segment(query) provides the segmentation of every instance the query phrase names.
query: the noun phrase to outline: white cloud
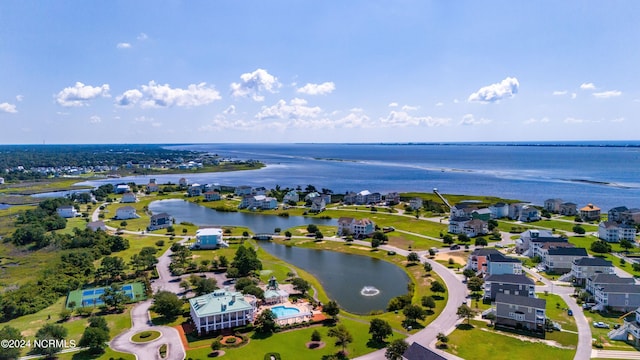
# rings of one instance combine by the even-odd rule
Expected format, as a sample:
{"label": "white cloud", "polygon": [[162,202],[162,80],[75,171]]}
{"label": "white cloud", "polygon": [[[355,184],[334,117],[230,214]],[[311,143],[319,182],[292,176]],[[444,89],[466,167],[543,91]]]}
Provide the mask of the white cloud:
{"label": "white cloud", "polygon": [[576,124],[583,123],[586,121],[583,119],[576,118],[570,117],[567,118],[563,121],[568,124]]}
{"label": "white cloud", "polygon": [[212,87],[208,87],[206,83],[190,84],[186,89],[176,88],[171,88],[169,84],[158,84],[151,80],[148,85],[141,85],[141,91],[134,89],[128,90],[116,98],[116,105],[124,107],[129,107],[138,104],[143,108],[148,108],[171,107],[175,106],[180,107],[192,107],[205,105],[217,100],[221,99],[219,92]]}
{"label": "white cloud", "polygon": [[264,96],[260,95],[260,92],[265,91],[273,93],[281,86],[276,77],[270,74],[265,69],[258,69],[251,73],[245,73],[240,76],[241,82],[231,84],[232,95],[235,97],[244,97],[251,96],[254,101],[264,101]]}
{"label": "white cloud", "polygon": [[507,77],[499,83],[492,84],[481,88],[476,92],[470,95],[468,99],[469,102],[480,102],[487,103],[498,102],[503,99],[511,98],[518,92],[519,84],[517,78],[511,77]]}
{"label": "white cloud", "polygon": [[335,88],[335,84],[332,82],[325,82],[321,84],[306,83],[306,85],[296,90],[298,93],[302,93],[310,95],[321,95],[328,94],[332,93]]}
{"label": "white cloud", "polygon": [[100,86],[93,87],[89,85],[86,85],[80,82],[78,82],[72,87],[68,87],[59,92],[56,97],[56,100],[59,105],[66,107],[75,107],[88,105],[88,101],[101,96],[104,97],[109,97],[109,86],[107,83]]}
{"label": "white cloud", "polygon": [[609,91],[605,91],[591,94],[595,97],[598,98],[603,98],[601,99],[615,97],[622,95],[622,92],[617,90],[613,90]]}
{"label": "white cloud", "polygon": [[442,102],[438,102],[434,105],[437,107],[445,106],[444,105],[444,103]]}
{"label": "white cloud", "polygon": [[555,96],[562,96],[568,94],[568,91],[564,90],[560,91],[553,91],[552,95],[553,94]]}
{"label": "white cloud", "polygon": [[392,102],[387,106],[392,107],[397,107],[400,105],[396,102]]}
{"label": "white cloud", "polygon": [[139,122],[151,122],[154,120],[152,117],[140,116],[139,116],[134,118],[134,121]]}
{"label": "white cloud", "polygon": [[5,103],[0,103],[0,112],[11,113],[17,113],[16,105],[3,102]]}
{"label": "white cloud", "polygon": [[144,33],[140,33],[137,37],[137,40],[142,41],[146,40],[148,39],[148,35]]}
{"label": "white cloud", "polygon": [[618,123],[624,122],[625,120],[625,118],[623,117],[618,117],[620,118],[615,118],[611,120],[611,122]]}
{"label": "white cloud", "polygon": [[353,112],[362,112],[365,110],[362,108],[354,107],[356,108],[352,108],[348,111]]}
{"label": "white cloud", "polygon": [[459,102],[459,100],[458,99],[454,99],[453,102],[454,104],[458,104]]}
{"label": "white cloud", "polygon": [[593,84],[595,83],[584,83],[580,85],[580,89],[585,90],[592,90],[596,88],[597,87]]}
{"label": "white cloud", "polygon": [[309,107],[306,100],[298,98],[294,98],[288,104],[283,100],[278,101],[275,105],[269,107],[263,106],[261,111],[255,117],[259,119],[289,119],[312,118],[316,117],[321,111],[321,107]]}
{"label": "white cloud", "polygon": [[128,49],[132,47],[133,46],[129,43],[123,42],[119,43],[117,45],[118,50],[119,49]]}
{"label": "white cloud", "polygon": [[94,115],[90,117],[90,123],[95,124],[100,123],[102,121],[100,116]]}
{"label": "white cloud", "polygon": [[429,116],[425,117],[413,116],[404,111],[391,111],[387,117],[379,119],[383,126],[401,127],[410,126],[418,126],[423,125],[431,127],[446,125],[450,122],[450,119],[442,118],[434,118]]}
{"label": "white cloud", "polygon": [[419,109],[419,106],[413,106],[405,105],[401,108],[403,112],[404,111],[414,111]]}
{"label": "white cloud", "polygon": [[17,95],[16,98],[17,101],[20,102],[24,100],[24,96],[22,95]]}
{"label": "white cloud", "polygon": [[468,126],[473,125],[483,125],[488,124],[492,122],[492,120],[482,118],[480,119],[475,119],[474,115],[472,114],[465,114],[459,124],[462,125]]}
{"label": "white cloud", "polygon": [[540,119],[531,118],[527,120],[526,119],[523,123],[527,125],[529,124],[540,123],[547,123],[551,120],[548,119],[550,118],[544,117]]}
{"label": "white cloud", "polygon": [[236,109],[234,105],[230,105],[228,108],[223,111],[224,114],[231,115],[236,113]]}
{"label": "white cloud", "polygon": [[571,97],[572,100],[577,98],[577,93],[573,93],[572,92]]}

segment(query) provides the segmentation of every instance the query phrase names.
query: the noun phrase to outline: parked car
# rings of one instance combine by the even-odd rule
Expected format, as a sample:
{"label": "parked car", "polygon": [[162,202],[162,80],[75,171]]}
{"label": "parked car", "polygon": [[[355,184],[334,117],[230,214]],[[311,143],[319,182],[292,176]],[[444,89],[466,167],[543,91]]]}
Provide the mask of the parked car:
{"label": "parked car", "polygon": [[452,245],[450,247],[451,250],[455,250],[460,249],[460,245],[456,244]]}
{"label": "parked car", "polygon": [[569,316],[573,316],[573,311],[570,309],[568,309],[568,314]]}
{"label": "parked car", "polygon": [[593,325],[594,327],[599,328],[604,328],[608,329],[609,327],[609,325],[603,322],[599,321],[600,322],[594,322]]}
{"label": "parked car", "polygon": [[439,253],[439,249],[435,247],[433,247],[429,249],[434,251],[433,252],[437,253],[438,251]]}

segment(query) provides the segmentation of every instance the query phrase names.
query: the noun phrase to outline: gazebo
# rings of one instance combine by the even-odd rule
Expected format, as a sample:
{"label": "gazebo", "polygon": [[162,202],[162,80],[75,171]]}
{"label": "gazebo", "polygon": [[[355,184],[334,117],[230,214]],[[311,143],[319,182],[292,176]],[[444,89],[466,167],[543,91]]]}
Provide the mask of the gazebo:
{"label": "gazebo", "polygon": [[275,277],[272,276],[269,281],[264,294],[265,304],[274,304],[283,303],[288,301],[289,295],[286,291],[279,289],[278,283]]}

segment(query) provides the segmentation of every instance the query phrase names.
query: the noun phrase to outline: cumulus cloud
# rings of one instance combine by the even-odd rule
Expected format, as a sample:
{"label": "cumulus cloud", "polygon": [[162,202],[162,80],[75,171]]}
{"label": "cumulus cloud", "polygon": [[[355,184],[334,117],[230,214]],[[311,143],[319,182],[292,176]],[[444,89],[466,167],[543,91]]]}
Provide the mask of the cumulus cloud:
{"label": "cumulus cloud", "polygon": [[568,94],[568,91],[564,90],[560,91],[553,91],[552,95],[553,94],[555,96],[562,96]]}
{"label": "cumulus cloud", "polygon": [[537,123],[547,123],[551,120],[548,119],[550,118],[544,117],[540,119],[532,118],[529,119],[524,121],[523,123],[527,125]]}
{"label": "cumulus cloud", "polygon": [[428,116],[427,117],[413,116],[405,111],[391,111],[388,116],[384,118],[380,118],[380,121],[383,126],[395,127],[418,126],[422,125],[430,127],[440,126],[448,124],[450,121],[450,119],[442,118],[435,118]]}
{"label": "cumulus cloud", "polygon": [[93,87],[89,85],[86,85],[80,82],[78,82],[72,87],[68,87],[59,92],[56,97],[56,100],[59,105],[66,107],[73,107],[86,106],[90,100],[100,97],[109,97],[109,86],[107,83],[100,86]]}
{"label": "cumulus cloud", "polygon": [[392,107],[397,107],[400,105],[396,102],[392,102],[387,106]]}
{"label": "cumulus cloud", "polygon": [[332,93],[335,89],[335,84],[332,82],[325,82],[321,84],[306,83],[306,85],[296,90],[299,94],[300,93],[311,95],[321,95],[328,94]]}
{"label": "cumulus cloud", "polygon": [[223,111],[223,113],[227,115],[231,115],[236,113],[236,109],[234,105],[230,105],[228,108]]}
{"label": "cumulus cloud", "polygon": [[583,119],[576,118],[570,117],[567,118],[563,121],[568,124],[576,124],[583,123],[586,121]]}
{"label": "cumulus cloud", "polygon": [[142,41],[146,40],[148,39],[148,35],[144,33],[140,33],[137,37],[137,40]]}
{"label": "cumulus cloud", "polygon": [[20,102],[24,100],[24,96],[22,95],[17,95],[16,98],[17,101]]}
{"label": "cumulus cloud", "polygon": [[437,107],[445,106],[444,105],[444,103],[442,102],[438,102],[434,105]]}
{"label": "cumulus cloud", "polygon": [[479,125],[483,125],[488,124],[492,122],[491,120],[482,118],[480,119],[476,119],[473,114],[465,114],[460,122],[460,125],[468,126]]}
{"label": "cumulus cloud", "polygon": [[503,99],[511,98],[518,92],[519,84],[517,78],[511,77],[507,77],[499,83],[492,84],[481,88],[476,92],[470,95],[468,99],[469,102],[474,102],[491,103],[498,102]]}
{"label": "cumulus cloud", "polygon": [[419,109],[419,106],[415,106],[405,105],[401,108],[403,112],[404,111],[414,111]]}
{"label": "cumulus cloud", "polygon": [[4,103],[0,103],[0,112],[11,113],[17,113],[16,105],[5,102]]}
{"label": "cumulus cloud", "polygon": [[203,82],[198,84],[190,84],[186,89],[178,88],[173,88],[168,84],[158,84],[154,81],[150,81],[148,85],[142,85],[140,90],[134,89],[128,90],[116,98],[116,105],[123,107],[130,107],[138,104],[143,108],[182,107],[192,107],[205,105],[217,100],[221,99],[218,91]]}
{"label": "cumulus cloud", "polygon": [[119,43],[117,45],[118,50],[119,49],[128,49],[132,47],[133,46],[129,43],[123,42]]}
{"label": "cumulus cloud", "polygon": [[95,124],[100,123],[102,121],[100,116],[94,115],[89,118],[90,123]]}
{"label": "cumulus cloud", "polygon": [[609,91],[606,91],[594,93],[592,95],[597,98],[601,98],[603,99],[607,98],[616,97],[622,95],[622,92],[617,90],[613,90]]}
{"label": "cumulus cloud", "polygon": [[289,119],[312,118],[317,116],[321,111],[321,107],[313,107],[307,106],[307,101],[299,98],[293,98],[287,105],[287,102],[283,100],[278,101],[275,105],[269,107],[263,106],[261,111],[255,117],[259,119]]}
{"label": "cumulus cloud", "polygon": [[252,99],[256,101],[264,101],[264,96],[259,94],[263,91],[267,91],[273,93],[281,86],[276,77],[270,74],[265,69],[258,69],[251,73],[245,73],[240,76],[242,82],[230,84],[233,97],[246,97],[251,96]]}
{"label": "cumulus cloud", "polygon": [[597,87],[593,84],[595,83],[584,83],[580,85],[580,89],[585,90],[592,90],[596,88]]}

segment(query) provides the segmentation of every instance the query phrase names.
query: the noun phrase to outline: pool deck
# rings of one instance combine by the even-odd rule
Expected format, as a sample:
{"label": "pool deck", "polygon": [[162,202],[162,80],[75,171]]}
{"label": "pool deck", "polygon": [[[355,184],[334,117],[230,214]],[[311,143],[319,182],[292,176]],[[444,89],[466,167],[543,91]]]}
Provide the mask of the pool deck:
{"label": "pool deck", "polygon": [[257,311],[258,315],[259,314],[266,309],[271,309],[275,307],[281,306],[298,309],[300,311],[298,314],[290,315],[286,317],[282,318],[277,318],[276,321],[280,326],[294,324],[311,321],[318,318],[318,316],[323,314],[318,310],[313,310],[311,304],[305,301],[299,301],[295,303],[288,301],[282,303],[260,306]]}

